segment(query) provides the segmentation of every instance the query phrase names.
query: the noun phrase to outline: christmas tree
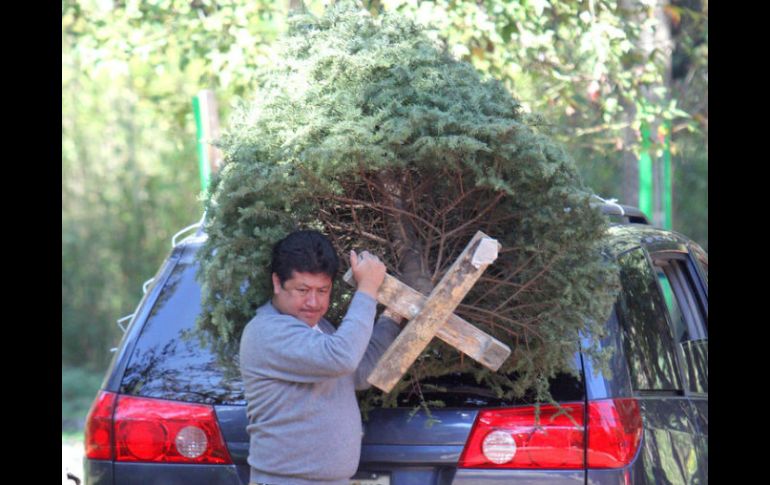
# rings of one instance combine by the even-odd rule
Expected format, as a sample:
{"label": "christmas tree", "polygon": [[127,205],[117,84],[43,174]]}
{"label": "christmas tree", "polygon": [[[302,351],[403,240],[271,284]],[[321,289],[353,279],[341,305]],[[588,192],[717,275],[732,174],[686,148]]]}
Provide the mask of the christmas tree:
{"label": "christmas tree", "polygon": [[[363,248],[381,256],[391,275],[427,295],[478,229],[501,242],[502,251],[455,313],[512,347],[512,355],[496,374],[435,339],[384,402],[392,406],[398,394],[423,378],[470,371],[501,396],[520,396],[533,389],[538,399],[548,399],[547,380],[559,372],[574,372],[572,360],[583,332],[595,340],[584,344],[587,353],[602,362],[605,357],[595,346],[618,290],[616,267],[600,252],[607,221],[590,203],[590,191],[584,186],[569,155],[540,129],[536,117],[526,113],[499,81],[485,78],[470,65],[455,59],[418,25],[396,14],[372,15],[346,3],[328,9],[322,17],[296,16],[280,46],[280,63],[264,74],[260,91],[236,111],[220,143],[226,162],[212,181],[206,208],[207,243],[199,254],[204,308],[198,327],[225,343],[235,341],[258,307],[270,298],[270,257],[273,244],[294,229],[314,228],[329,236],[341,256]],[[338,278],[328,319],[334,322],[344,314],[352,290]],[[364,399],[381,399],[373,390]]]}

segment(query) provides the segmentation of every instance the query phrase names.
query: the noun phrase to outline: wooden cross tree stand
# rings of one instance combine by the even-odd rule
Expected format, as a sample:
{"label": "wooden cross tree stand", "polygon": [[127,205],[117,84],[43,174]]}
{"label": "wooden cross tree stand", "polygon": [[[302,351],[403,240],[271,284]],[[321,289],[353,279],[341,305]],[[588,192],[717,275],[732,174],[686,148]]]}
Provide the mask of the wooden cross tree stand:
{"label": "wooden cross tree stand", "polygon": [[[508,346],[453,313],[456,308],[484,271],[496,259],[500,244],[479,230],[474,236],[454,263],[427,297],[407,285],[387,274],[376,299],[393,312],[410,320],[381,358],[367,380],[372,385],[389,393],[435,336],[494,371],[498,369],[512,352]],[[356,285],[350,269],[343,278],[349,284]]]}

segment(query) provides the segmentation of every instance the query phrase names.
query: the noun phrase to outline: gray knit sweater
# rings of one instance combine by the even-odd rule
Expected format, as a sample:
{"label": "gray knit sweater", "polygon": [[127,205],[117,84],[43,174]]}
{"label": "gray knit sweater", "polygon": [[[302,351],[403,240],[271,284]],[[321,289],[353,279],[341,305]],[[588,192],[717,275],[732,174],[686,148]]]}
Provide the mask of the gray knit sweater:
{"label": "gray knit sweater", "polygon": [[297,318],[279,313],[271,303],[264,304],[245,328],[240,343],[240,363],[247,401],[248,431],[250,435],[249,463],[251,467],[250,481],[281,485],[348,485],[350,477],[356,472],[360,457],[362,426],[355,390],[368,388],[366,379],[380,357],[398,334],[400,328],[390,319],[382,318],[373,326],[377,301],[364,293],[356,292],[345,317],[337,330],[324,318],[318,324],[323,333],[318,332]]}

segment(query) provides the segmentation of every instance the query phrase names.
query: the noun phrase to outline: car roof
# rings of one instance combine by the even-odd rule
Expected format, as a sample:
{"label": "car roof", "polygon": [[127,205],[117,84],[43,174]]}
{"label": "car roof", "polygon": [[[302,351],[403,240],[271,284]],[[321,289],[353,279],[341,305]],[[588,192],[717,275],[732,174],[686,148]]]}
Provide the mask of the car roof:
{"label": "car roof", "polygon": [[639,224],[612,224],[608,231],[607,246],[613,256],[617,256],[627,251],[641,246],[651,253],[666,251],[685,252],[689,247],[696,246],[700,249],[695,242],[683,235],[676,232]]}

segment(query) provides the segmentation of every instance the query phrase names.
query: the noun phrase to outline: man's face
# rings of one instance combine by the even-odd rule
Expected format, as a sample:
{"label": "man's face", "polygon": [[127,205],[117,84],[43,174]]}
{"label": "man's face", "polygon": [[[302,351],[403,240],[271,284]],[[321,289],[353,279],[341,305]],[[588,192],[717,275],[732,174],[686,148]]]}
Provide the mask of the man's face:
{"label": "man's face", "polygon": [[292,276],[281,285],[276,273],[271,274],[274,290],[273,304],[281,313],[291,315],[301,320],[311,326],[315,326],[328,310],[332,285],[332,280],[328,275],[321,273],[308,273],[292,271]]}

